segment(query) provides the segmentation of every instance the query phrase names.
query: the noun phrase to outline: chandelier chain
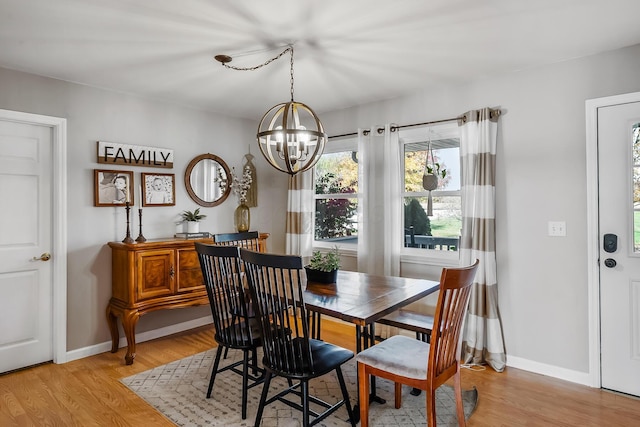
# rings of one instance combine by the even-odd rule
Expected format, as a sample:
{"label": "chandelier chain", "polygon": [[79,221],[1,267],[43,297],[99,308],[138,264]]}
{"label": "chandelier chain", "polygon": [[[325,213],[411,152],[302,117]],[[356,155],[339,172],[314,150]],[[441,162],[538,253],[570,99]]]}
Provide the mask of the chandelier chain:
{"label": "chandelier chain", "polygon": [[289,46],[276,56],[267,60],[263,63],[255,66],[249,67],[239,67],[233,66],[223,62],[220,63],[227,68],[240,71],[253,71],[263,67],[280,58],[286,53],[290,51],[293,53],[293,46]]}
{"label": "chandelier chain", "polygon": [[294,102],[294,61],[293,48],[291,45],[290,50],[290,86],[291,102]]}

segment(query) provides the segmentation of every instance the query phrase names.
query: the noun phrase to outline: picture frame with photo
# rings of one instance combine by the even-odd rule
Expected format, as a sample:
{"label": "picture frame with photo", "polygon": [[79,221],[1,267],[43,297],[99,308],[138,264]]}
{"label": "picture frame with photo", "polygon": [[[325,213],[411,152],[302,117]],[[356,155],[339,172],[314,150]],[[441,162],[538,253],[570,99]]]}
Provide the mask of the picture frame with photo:
{"label": "picture frame with photo", "polygon": [[108,170],[94,169],[94,206],[98,207],[117,206],[124,206],[128,201],[130,205],[134,205],[134,179],[132,171],[118,170]]}
{"label": "picture frame with photo", "polygon": [[142,199],[142,206],[175,206],[175,174],[141,173]]}

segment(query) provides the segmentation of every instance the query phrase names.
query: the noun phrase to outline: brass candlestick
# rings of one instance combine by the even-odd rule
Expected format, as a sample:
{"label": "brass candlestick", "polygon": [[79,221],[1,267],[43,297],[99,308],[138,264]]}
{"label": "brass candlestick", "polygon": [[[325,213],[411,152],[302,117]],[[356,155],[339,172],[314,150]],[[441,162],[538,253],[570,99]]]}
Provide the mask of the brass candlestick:
{"label": "brass candlestick", "polygon": [[146,242],[147,239],[143,236],[142,229],[142,208],[139,208],[138,212],[139,214],[139,235],[136,239],[136,242],[141,243]]}
{"label": "brass candlestick", "polygon": [[126,221],[127,225],[126,232],[126,236],[124,240],[121,242],[126,243],[133,243],[134,241],[131,236],[130,233],[130,222],[129,218],[130,218],[129,214],[130,210],[130,204],[128,200],[125,204],[126,214]]}

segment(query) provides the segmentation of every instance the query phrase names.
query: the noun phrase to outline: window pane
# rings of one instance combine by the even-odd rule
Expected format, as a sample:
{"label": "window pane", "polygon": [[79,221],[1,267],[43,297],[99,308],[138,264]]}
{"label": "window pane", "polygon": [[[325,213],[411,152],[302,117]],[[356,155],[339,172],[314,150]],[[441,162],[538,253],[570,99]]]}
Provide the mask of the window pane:
{"label": "window pane", "polygon": [[634,166],[633,169],[633,202],[634,232],[634,252],[640,252],[640,123],[632,125],[632,150]]}
{"label": "window pane", "polygon": [[315,240],[330,242],[357,243],[357,199],[335,198],[328,198],[326,199],[316,199],[315,212]]}
{"label": "window pane", "polygon": [[358,189],[357,181],[358,179],[358,165],[354,159],[356,156],[355,152],[347,151],[331,153],[323,154],[315,167],[315,178],[316,176],[315,194],[328,194],[357,193]]}
{"label": "window pane", "polygon": [[404,242],[404,247],[415,247],[440,250],[457,250],[462,226],[461,213],[461,198],[457,196],[449,196],[443,197],[433,196],[432,217],[427,216],[428,197],[405,197],[404,202],[404,227],[405,231]]}
{"label": "window pane", "polygon": [[459,143],[459,139],[445,139],[431,142],[433,157],[428,153],[428,142],[421,142],[404,144],[404,163],[405,169],[404,174],[405,192],[417,192],[424,191],[422,180],[428,155],[428,165],[435,168],[435,172],[439,172],[437,189],[442,190],[455,191],[460,190],[460,174]]}

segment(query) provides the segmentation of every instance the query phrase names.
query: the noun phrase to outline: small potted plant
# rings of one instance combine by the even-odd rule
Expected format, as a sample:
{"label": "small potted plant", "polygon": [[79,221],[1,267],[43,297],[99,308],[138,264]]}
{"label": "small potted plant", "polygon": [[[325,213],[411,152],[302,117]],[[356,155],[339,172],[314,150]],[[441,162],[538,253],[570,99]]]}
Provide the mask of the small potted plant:
{"label": "small potted plant", "polygon": [[333,249],[327,252],[315,251],[313,253],[309,265],[305,267],[308,282],[331,283],[335,283],[337,279],[337,273],[340,266],[340,256],[338,246],[335,246]]}
{"label": "small potted plant", "polygon": [[183,211],[181,215],[182,219],[187,222],[187,233],[195,233],[199,232],[199,221],[207,216],[200,213],[200,208],[196,208],[194,211]]}

